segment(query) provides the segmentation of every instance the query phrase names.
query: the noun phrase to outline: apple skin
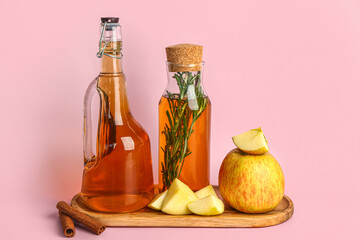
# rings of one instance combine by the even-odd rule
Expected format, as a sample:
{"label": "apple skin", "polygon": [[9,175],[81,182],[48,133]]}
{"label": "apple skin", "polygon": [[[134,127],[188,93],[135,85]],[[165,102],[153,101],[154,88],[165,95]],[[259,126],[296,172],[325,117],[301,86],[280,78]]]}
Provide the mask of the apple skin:
{"label": "apple skin", "polygon": [[270,211],[278,205],[283,197],[285,184],[284,176],[281,168],[277,161],[269,152],[261,155],[254,155],[248,154],[237,148],[228,153],[222,163],[219,173],[219,186],[220,192],[224,200],[233,208],[242,212],[249,213],[261,213]]}

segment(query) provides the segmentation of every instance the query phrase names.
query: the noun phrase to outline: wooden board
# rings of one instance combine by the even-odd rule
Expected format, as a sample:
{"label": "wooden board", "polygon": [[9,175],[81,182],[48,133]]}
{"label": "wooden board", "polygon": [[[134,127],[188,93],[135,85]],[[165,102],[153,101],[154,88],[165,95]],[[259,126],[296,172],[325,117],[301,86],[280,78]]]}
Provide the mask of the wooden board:
{"label": "wooden board", "polygon": [[[180,216],[167,214],[147,208],[147,207],[137,211],[129,213],[104,213],[93,211],[84,204],[78,194],[72,198],[71,205],[86,214],[102,222],[107,226],[118,227],[202,227],[223,228],[262,227],[273,226],[284,222],[291,218],[295,209],[292,201],[288,196],[284,195],[284,197],[278,206],[273,210],[269,212],[260,214],[248,214],[242,213],[233,209],[225,203],[225,211],[223,214],[216,216],[181,215]],[[217,186],[214,187],[214,188],[218,196],[222,199]]]}

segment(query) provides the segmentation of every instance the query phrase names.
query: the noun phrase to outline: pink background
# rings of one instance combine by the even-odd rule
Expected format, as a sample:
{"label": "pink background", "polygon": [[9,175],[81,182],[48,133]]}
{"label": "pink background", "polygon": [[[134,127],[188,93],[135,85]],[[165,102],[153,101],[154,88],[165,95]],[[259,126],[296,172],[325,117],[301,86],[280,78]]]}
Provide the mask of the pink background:
{"label": "pink background", "polygon": [[231,136],[261,125],[269,141],[270,150],[277,158],[285,173],[286,185],[285,193],[293,199],[296,213],[288,222],[272,227],[260,229],[187,229],[157,228],[110,228],[99,237],[81,228],[77,228],[76,239],[227,239],[232,238],[247,239],[359,239],[360,190],[359,183],[360,160],[358,151],[360,144],[360,2],[356,0],[328,0],[218,1],[80,1],[0,0],[1,35],[0,39],[1,101],[0,139],[1,153],[0,184],[0,222],[2,239],[63,239],[55,207],[58,200],[68,201],[80,190],[82,171],[82,107],[85,90],[92,79],[99,73],[99,61],[95,56],[99,38],[99,17],[104,16],[120,16],[124,42],[124,67],[128,85],[128,95],[133,114],[148,132],[152,142],[154,172],[157,177],[157,104],[166,84],[165,47],[177,43],[196,43],[204,46],[205,74],[205,85],[213,104],[211,156],[211,183],[217,184],[218,169],[226,153],[233,148]]}

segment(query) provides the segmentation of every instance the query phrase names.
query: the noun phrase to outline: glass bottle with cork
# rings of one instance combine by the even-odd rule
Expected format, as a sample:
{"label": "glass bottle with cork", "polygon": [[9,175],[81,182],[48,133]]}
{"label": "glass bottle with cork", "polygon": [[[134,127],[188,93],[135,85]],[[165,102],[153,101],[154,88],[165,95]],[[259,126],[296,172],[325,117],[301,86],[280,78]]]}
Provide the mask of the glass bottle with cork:
{"label": "glass bottle with cork", "polygon": [[193,190],[201,189],[209,184],[209,174],[210,168],[209,164],[210,154],[210,136],[211,102],[203,87],[203,70],[204,64],[202,60],[203,46],[192,44],[178,44],[166,48],[167,62],[167,85],[159,103],[159,187],[160,191],[167,189],[175,178],[178,178],[186,184]]}
{"label": "glass bottle with cork", "polygon": [[[144,207],[152,200],[154,192],[151,154],[150,149],[150,141],[146,132],[134,118],[130,111],[126,91],[126,85],[121,63],[122,57],[122,51],[121,29],[117,18],[101,18],[101,36],[97,55],[101,60],[101,71],[97,78],[92,81],[86,92],[84,104],[84,166],[82,187],[80,196],[86,205],[92,209],[103,212],[130,212]],[[99,115],[96,146],[96,154],[93,153],[92,140],[91,103],[96,91],[100,99]]]}

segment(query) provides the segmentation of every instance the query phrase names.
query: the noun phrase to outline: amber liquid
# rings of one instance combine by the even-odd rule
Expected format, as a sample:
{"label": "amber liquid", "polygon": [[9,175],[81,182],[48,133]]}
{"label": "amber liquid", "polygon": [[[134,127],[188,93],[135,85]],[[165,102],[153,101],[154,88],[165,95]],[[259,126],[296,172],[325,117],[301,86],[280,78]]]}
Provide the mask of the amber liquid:
{"label": "amber liquid", "polygon": [[[180,180],[189,186],[193,190],[198,190],[208,185],[209,185],[209,173],[210,169],[209,165],[210,153],[210,126],[211,104],[210,100],[208,98],[208,103],[206,108],[194,125],[194,131],[190,137],[188,144],[189,148],[192,153],[186,157],[182,171],[181,170]],[[161,133],[163,130],[166,123],[168,123],[168,119],[166,113],[169,109],[168,100],[163,95],[159,103],[159,190],[164,188],[161,171],[162,167],[161,163],[164,161],[164,154],[161,148],[161,146],[163,149],[166,143],[165,139],[165,135]]]}
{"label": "amber liquid", "polygon": [[144,207],[152,200],[154,192],[152,169],[152,164],[149,138],[146,132],[132,116],[129,110],[126,93],[124,76],[121,74],[103,74],[99,76],[97,90],[100,96],[100,111],[97,141],[97,157],[92,161],[87,162],[84,169],[81,196],[85,203],[92,209],[103,212],[130,212]]}

